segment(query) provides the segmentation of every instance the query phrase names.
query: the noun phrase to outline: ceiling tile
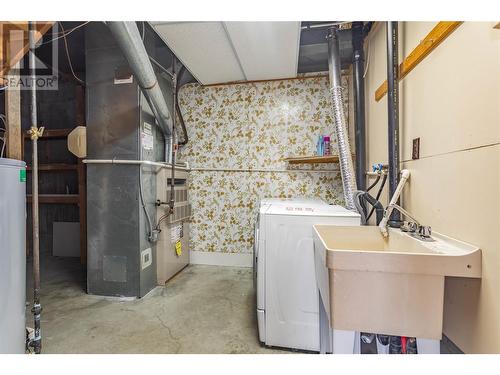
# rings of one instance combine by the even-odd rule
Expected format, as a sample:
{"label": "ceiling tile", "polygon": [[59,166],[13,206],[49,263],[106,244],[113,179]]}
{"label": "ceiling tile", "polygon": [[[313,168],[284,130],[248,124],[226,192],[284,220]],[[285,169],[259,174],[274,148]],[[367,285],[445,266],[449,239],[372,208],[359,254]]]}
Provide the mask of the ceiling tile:
{"label": "ceiling tile", "polygon": [[244,73],[248,80],[258,80],[295,77],[297,74],[297,70],[300,36],[300,22],[224,22],[224,24]]}
{"label": "ceiling tile", "polygon": [[229,40],[223,24],[219,22],[152,22],[154,27],[170,48],[181,61],[199,82],[203,84],[210,84],[244,80],[245,78],[230,41]]}

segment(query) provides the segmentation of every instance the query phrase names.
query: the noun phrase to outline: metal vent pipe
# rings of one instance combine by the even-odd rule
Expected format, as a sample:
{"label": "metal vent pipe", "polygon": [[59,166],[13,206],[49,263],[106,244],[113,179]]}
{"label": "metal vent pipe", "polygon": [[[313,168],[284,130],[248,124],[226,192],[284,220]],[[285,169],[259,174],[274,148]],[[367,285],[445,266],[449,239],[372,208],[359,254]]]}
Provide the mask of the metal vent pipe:
{"label": "metal vent pipe", "polygon": [[136,23],[132,21],[124,21],[122,22],[106,22],[109,28],[131,68],[138,81],[141,88],[156,118],[160,128],[165,138],[165,160],[169,161],[171,156],[172,140],[172,117],[166,103],[166,101],[160,88],[157,79],[138,29]]}
{"label": "metal vent pipe", "polygon": [[351,152],[348,138],[347,125],[343,108],[340,59],[339,44],[337,33],[337,27],[329,28],[327,37],[328,41],[328,61],[329,69],[330,91],[332,99],[334,116],[335,130],[336,130],[338,151],[340,163],[340,168],[343,185],[344,196],[346,208],[351,210],[356,211],[356,207],[354,201],[354,193],[357,189],[356,184]]}
{"label": "metal vent pipe", "polygon": [[[398,22],[387,22],[387,71],[388,93],[388,161],[389,199],[395,194],[399,179],[400,169],[399,160],[399,99],[398,80],[399,76],[398,29]],[[400,218],[400,214],[397,210],[393,210],[390,218],[389,225],[394,226],[399,226]]]}
{"label": "metal vent pipe", "polygon": [[355,105],[355,139],[356,161],[356,180],[358,189],[362,190],[366,190],[366,142],[365,119],[365,103],[364,80],[364,52],[363,48],[364,36],[364,26],[363,22],[354,22],[352,25],[353,62],[354,103]]}

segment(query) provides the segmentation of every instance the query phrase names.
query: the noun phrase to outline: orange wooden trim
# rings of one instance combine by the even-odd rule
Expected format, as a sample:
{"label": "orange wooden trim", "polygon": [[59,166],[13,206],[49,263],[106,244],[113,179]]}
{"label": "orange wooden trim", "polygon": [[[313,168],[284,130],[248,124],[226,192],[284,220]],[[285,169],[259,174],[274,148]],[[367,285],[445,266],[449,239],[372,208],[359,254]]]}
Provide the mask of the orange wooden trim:
{"label": "orange wooden trim", "polygon": [[[463,23],[454,21],[452,22],[441,21],[432,29],[420,43],[404,60],[399,67],[399,80],[401,80],[411,71],[427,56],[459,26]],[[387,93],[388,85],[386,79],[378,88],[375,92],[375,99],[377,102],[381,100],[383,96]]]}

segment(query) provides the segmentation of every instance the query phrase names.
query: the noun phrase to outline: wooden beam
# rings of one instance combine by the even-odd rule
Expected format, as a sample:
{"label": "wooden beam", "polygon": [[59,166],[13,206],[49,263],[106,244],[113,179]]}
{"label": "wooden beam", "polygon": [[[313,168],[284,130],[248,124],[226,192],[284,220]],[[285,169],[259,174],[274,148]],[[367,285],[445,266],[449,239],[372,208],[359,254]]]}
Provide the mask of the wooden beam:
{"label": "wooden beam", "polygon": [[23,137],[22,139],[21,120],[21,97],[19,88],[7,88],[5,91],[5,103],[6,125],[6,153],[7,157],[12,159],[23,160],[22,149]]}
{"label": "wooden beam", "polygon": [[[44,204],[78,204],[79,200],[78,194],[39,194],[39,203]],[[32,202],[32,194],[27,195],[27,204]]]}
{"label": "wooden beam", "polygon": [[[447,22],[443,21],[437,23],[437,24],[412,52],[406,57],[399,67],[399,80],[401,80],[411,71],[458,27],[463,23],[461,22]],[[386,79],[375,92],[375,99],[377,102],[381,100],[386,93],[388,88]]]}
{"label": "wooden beam", "polygon": [[[54,163],[50,164],[39,164],[38,167],[39,171],[55,172],[62,171],[77,171],[78,167],[76,164],[57,163]],[[27,171],[31,171],[32,167],[31,166],[27,166]]]}

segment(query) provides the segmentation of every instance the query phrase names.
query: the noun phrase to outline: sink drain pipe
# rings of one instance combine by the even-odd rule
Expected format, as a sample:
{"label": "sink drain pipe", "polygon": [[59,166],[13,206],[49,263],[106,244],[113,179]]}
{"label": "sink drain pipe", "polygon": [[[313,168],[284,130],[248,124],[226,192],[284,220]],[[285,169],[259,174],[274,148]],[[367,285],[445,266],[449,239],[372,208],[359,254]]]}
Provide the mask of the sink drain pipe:
{"label": "sink drain pipe", "polygon": [[[397,188],[399,180],[400,168],[399,164],[400,160],[399,155],[399,91],[398,82],[399,76],[398,33],[398,22],[387,22],[387,71],[388,93],[387,99],[388,103],[388,163],[389,197],[393,197]],[[400,227],[400,213],[395,209],[391,214],[388,224],[392,227]]]}
{"label": "sink drain pipe", "polygon": [[346,120],[343,108],[340,57],[338,34],[337,36],[338,27],[333,27],[329,29],[327,37],[328,43],[328,58],[329,72],[330,90],[333,106],[335,129],[337,137],[337,142],[341,174],[346,208],[350,210],[357,211],[354,199],[354,192],[357,191],[351,152],[348,137]]}

